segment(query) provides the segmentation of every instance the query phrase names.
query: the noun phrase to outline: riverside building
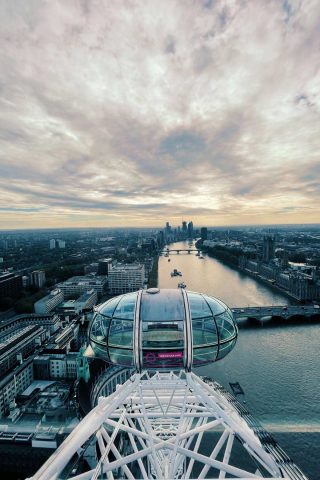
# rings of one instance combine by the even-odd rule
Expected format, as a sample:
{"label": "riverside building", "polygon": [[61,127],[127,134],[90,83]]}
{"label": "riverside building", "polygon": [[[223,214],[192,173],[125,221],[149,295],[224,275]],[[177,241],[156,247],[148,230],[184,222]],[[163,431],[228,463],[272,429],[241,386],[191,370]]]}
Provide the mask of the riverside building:
{"label": "riverside building", "polygon": [[110,294],[120,294],[134,291],[143,288],[145,280],[145,270],[144,265],[138,264],[119,264],[112,267],[109,273],[108,279],[109,291]]}

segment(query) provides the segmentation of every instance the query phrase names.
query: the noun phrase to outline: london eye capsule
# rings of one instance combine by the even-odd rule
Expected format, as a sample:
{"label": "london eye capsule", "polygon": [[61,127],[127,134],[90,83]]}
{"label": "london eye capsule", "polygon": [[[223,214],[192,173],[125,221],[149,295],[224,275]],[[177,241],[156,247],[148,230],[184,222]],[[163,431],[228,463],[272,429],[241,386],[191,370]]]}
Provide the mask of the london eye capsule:
{"label": "london eye capsule", "polygon": [[217,299],[206,295],[181,289],[164,289],[150,288],[112,298],[96,308],[95,313],[89,328],[89,334],[90,344],[95,356],[105,359],[109,363],[125,366],[129,368],[134,368],[138,371],[145,370],[176,370],[185,369],[189,371],[194,367],[202,366],[219,360],[226,356],[233,348],[236,342],[238,330],[231,311],[224,303]]}

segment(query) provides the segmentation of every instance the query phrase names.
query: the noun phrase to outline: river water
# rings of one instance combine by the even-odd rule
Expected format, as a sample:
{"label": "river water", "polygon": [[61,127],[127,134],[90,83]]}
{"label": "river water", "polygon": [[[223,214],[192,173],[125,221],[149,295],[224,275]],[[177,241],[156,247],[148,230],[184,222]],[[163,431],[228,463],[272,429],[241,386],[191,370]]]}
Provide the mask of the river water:
{"label": "river water", "polygon": [[[241,329],[235,349],[222,361],[200,369],[196,373],[210,376],[229,389],[229,382],[239,382],[245,393],[248,408],[273,435],[284,449],[311,480],[320,480],[320,359],[319,355],[320,335],[320,325],[293,325],[270,328]],[[235,270],[208,256],[201,259],[194,254],[173,254],[168,258],[160,256],[158,282],[160,288],[175,288],[180,280],[187,284],[187,289],[202,292],[219,298],[230,306],[288,305],[292,302],[288,297],[244,274]],[[170,248],[189,248],[187,241],[170,244]],[[171,277],[170,272],[175,268],[182,272],[182,277]]]}

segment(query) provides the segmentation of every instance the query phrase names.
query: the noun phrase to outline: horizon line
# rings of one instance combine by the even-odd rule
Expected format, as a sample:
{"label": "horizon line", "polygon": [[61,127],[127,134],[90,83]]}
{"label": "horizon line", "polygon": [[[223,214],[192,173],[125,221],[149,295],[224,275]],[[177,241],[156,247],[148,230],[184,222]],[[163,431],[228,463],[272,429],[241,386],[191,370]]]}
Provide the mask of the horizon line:
{"label": "horizon line", "polygon": [[[0,229],[0,233],[7,232],[30,231],[57,231],[63,230],[67,231],[78,230],[140,230],[165,229],[165,224],[161,226],[157,225],[153,226],[132,226],[128,227],[120,226],[104,226],[106,227],[98,226],[90,226],[86,227],[82,226],[76,227],[77,226],[69,227],[30,227],[22,228]],[[232,228],[236,228],[261,227],[273,227],[271,228],[279,227],[299,227],[297,226],[306,227],[308,226],[313,227],[320,227],[320,223],[284,223],[274,224],[271,223],[267,224],[237,224],[215,225],[194,225],[195,229],[201,228],[216,229]],[[170,225],[171,227],[176,228],[175,225]],[[180,224],[176,225],[180,226]]]}

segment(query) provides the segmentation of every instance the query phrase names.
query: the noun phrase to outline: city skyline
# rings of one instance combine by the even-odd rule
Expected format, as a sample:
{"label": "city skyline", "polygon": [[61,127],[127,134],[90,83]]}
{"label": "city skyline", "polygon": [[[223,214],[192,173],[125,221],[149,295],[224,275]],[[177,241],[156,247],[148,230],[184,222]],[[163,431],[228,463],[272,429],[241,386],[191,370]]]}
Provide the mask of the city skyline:
{"label": "city skyline", "polygon": [[195,226],[306,224],[319,223],[319,151],[320,143],[319,36],[320,5],[316,0],[224,1],[174,2],[162,1],[160,10],[158,1],[106,2],[2,2],[0,6],[0,35],[2,47],[0,54],[0,229],[98,227],[162,227],[166,221],[177,226],[184,219],[193,219]]}

